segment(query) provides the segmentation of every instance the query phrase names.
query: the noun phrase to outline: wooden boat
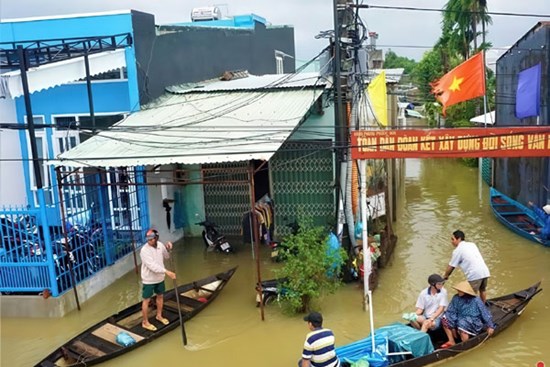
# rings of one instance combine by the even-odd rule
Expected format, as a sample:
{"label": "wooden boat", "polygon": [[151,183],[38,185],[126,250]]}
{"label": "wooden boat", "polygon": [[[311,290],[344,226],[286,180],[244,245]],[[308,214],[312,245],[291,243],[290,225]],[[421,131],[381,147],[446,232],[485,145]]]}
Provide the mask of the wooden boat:
{"label": "wooden boat", "polygon": [[545,246],[550,246],[550,240],[544,240],[538,235],[538,231],[545,225],[536,214],[530,209],[524,205],[499,192],[495,188],[490,188],[490,201],[493,212],[498,220],[518,235],[530,240],[544,245]]}
{"label": "wooden boat", "polygon": [[[164,301],[163,316],[169,320],[169,324],[164,325],[155,318],[156,311],[154,296],[149,309],[149,321],[156,326],[157,331],[150,331],[142,328],[141,302],[131,306],[118,313],[111,316],[89,328],[60,347],[37,364],[35,367],[75,366],[89,366],[100,363],[136,349],[180,326],[178,307],[175,290],[172,289],[164,293]],[[220,273],[183,285],[178,286],[180,308],[183,322],[192,318],[213,302],[236,271],[236,267],[224,272]],[[134,344],[125,347],[116,342],[116,338],[120,332],[126,332],[135,340]]]}
{"label": "wooden boat", "polygon": [[[442,329],[433,333],[425,334],[402,323],[402,327],[410,329],[411,335],[408,340],[403,339],[397,335],[393,341],[390,335],[387,342],[388,350],[386,363],[372,364],[370,365],[398,367],[421,367],[453,357],[480,345],[489,339],[486,331],[478,335],[447,349],[438,349],[441,345],[445,343],[447,339]],[[489,308],[496,326],[493,335],[489,338],[493,338],[509,326],[519,317],[533,297],[542,290],[539,282],[528,288],[503,296],[488,300]],[[359,351],[366,350],[370,351],[372,341],[369,337],[360,341],[352,343],[350,345],[337,348],[337,353],[342,361],[342,366],[346,367],[350,364],[345,362],[344,357],[352,355],[352,349]],[[429,338],[432,344],[429,348],[433,351],[424,355],[416,356],[406,349],[414,344],[420,338]]]}

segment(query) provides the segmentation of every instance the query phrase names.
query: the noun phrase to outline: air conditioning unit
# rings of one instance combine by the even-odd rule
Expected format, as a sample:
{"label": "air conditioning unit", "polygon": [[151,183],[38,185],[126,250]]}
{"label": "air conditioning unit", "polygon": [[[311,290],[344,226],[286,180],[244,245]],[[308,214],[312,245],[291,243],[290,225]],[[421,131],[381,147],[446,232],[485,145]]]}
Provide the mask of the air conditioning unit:
{"label": "air conditioning unit", "polygon": [[193,9],[191,13],[191,20],[194,22],[201,21],[218,20],[222,18],[222,14],[219,8],[215,6],[208,7],[198,7]]}

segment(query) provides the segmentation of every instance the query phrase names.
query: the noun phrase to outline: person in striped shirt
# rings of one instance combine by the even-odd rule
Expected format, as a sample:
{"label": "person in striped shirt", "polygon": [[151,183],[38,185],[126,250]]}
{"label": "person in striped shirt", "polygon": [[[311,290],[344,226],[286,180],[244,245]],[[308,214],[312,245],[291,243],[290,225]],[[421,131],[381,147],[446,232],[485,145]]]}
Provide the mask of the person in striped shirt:
{"label": "person in striped shirt", "polygon": [[321,314],[317,312],[312,312],[303,319],[306,321],[310,332],[307,334],[301,359],[298,364],[299,367],[340,367],[340,362],[335,352],[335,338],[333,332],[329,329],[322,327],[323,322],[323,318]]}

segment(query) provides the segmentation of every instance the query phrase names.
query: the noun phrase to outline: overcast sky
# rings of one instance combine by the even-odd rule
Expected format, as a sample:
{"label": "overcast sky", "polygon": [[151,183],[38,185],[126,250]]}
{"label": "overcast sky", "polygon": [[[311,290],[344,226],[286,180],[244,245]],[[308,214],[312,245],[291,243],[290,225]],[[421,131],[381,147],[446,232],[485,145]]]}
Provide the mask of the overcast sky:
{"label": "overcast sky", "polygon": [[[327,40],[318,40],[314,38],[321,30],[333,29],[332,0],[227,0],[223,2],[216,0],[75,0],[0,0],[0,16],[2,20],[14,18],[96,12],[124,9],[133,9],[154,14],[157,24],[190,21],[190,13],[193,7],[219,4],[223,14],[235,15],[254,13],[261,16],[274,25],[292,25],[295,31],[296,55],[298,59],[305,60],[312,57],[327,44]],[[428,12],[397,10],[365,9],[359,13],[370,31],[379,33],[378,45],[385,49],[390,48],[400,55],[419,60],[427,47],[431,47],[440,35],[441,14],[437,12]],[[489,26],[488,39],[496,49],[512,45],[539,21],[550,21],[550,17],[514,17],[493,15],[493,24]],[[489,12],[497,12],[550,15],[550,0],[489,0]],[[371,5],[399,6],[423,8],[442,8],[447,0],[366,0],[362,2]]]}

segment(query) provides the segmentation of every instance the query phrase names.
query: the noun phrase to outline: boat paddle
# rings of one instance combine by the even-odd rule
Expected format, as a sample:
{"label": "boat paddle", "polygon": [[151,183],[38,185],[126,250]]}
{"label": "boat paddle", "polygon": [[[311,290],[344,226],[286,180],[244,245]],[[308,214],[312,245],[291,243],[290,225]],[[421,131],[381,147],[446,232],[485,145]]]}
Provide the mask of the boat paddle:
{"label": "boat paddle", "polygon": [[[179,320],[182,333],[182,338],[184,346],[188,345],[187,344],[187,338],[183,320],[181,310],[180,304],[179,293],[176,279],[173,279],[174,286],[174,290],[177,303]],[[173,257],[173,251],[171,251],[170,255],[170,259],[171,267],[175,273],[175,269]]]}

